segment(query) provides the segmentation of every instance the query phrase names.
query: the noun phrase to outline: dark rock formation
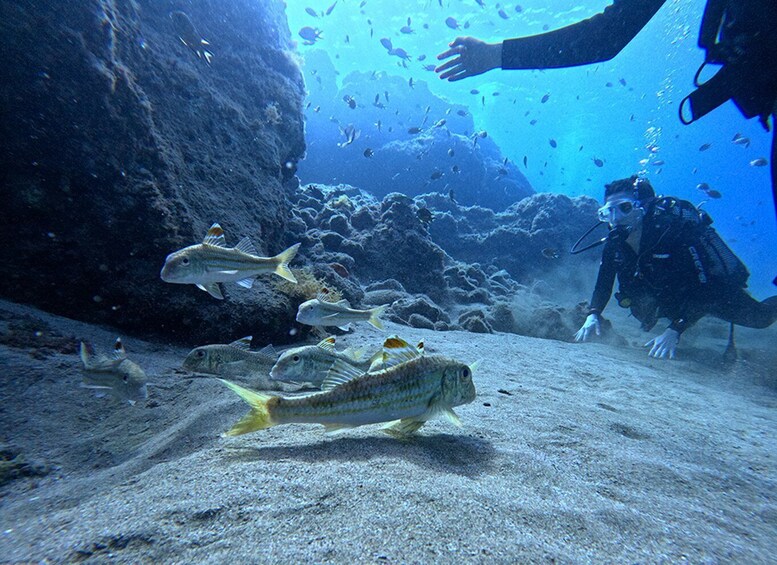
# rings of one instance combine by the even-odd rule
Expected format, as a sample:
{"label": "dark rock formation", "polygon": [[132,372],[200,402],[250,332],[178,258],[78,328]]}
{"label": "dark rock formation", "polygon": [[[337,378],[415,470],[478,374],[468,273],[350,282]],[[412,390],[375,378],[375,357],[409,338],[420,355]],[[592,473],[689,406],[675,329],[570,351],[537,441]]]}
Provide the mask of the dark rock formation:
{"label": "dark rock formation", "polygon": [[[531,196],[498,213],[486,208],[461,206],[438,194],[428,194],[415,199],[418,205],[427,207],[434,212],[435,218],[428,229],[432,239],[452,257],[465,263],[479,263],[503,270],[516,281],[529,282],[561,265],[569,271],[598,260],[596,252],[574,256],[567,252],[577,238],[594,223],[598,205],[594,199],[584,196],[573,198],[558,194],[541,193]],[[469,286],[476,286],[474,279]],[[509,282],[501,285],[509,288]]]}
{"label": "dark rock formation", "polygon": [[301,110],[304,86],[295,58],[282,2],[204,1],[185,5],[189,19],[208,42],[214,56],[210,65],[182,43],[169,15],[172,4],[146,0],[119,3],[97,0],[25,2],[10,0],[0,3],[0,30],[5,48],[0,74],[2,152],[0,156],[0,233],[6,242],[0,255],[3,296],[75,318],[109,324],[132,331],[165,334],[189,341],[217,340],[250,332],[276,341],[284,337],[295,306],[263,279],[250,291],[227,285],[227,301],[217,301],[192,286],[165,285],[158,273],[168,253],[201,240],[208,226],[216,220],[225,228],[230,246],[248,234],[262,251],[272,255],[294,242],[286,237],[291,208],[286,197],[296,187],[295,166],[305,150]]}

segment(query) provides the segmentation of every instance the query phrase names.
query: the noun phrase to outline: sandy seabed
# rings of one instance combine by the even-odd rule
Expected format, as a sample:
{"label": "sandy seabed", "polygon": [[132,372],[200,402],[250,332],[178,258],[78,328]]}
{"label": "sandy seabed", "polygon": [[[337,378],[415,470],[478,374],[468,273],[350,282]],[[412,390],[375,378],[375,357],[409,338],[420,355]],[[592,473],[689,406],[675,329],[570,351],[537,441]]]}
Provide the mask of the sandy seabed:
{"label": "sandy seabed", "polygon": [[149,399],[134,406],[95,396],[80,388],[81,370],[75,347],[81,338],[109,348],[117,334],[113,330],[79,323],[0,301],[0,380],[2,441],[39,473],[7,481],[0,490],[0,561],[101,562],[322,563],[599,562],[622,563],[769,563],[777,553],[777,369],[769,352],[740,341],[740,360],[728,368],[721,365],[719,344],[690,343],[675,361],[651,360],[633,339],[628,346],[564,343],[505,334],[426,331],[388,324],[385,335],[365,325],[337,343],[378,347],[390,332],[412,341],[424,339],[427,352],[470,362],[483,359],[475,375],[478,399],[456,410],[465,425],[460,429],[441,419],[430,422],[412,440],[398,441],[371,425],[331,436],[315,425],[286,425],[235,438],[220,437],[248,408],[238,397],[213,378],[194,378],[178,368],[188,350],[123,336],[129,357],[144,367],[152,384]]}

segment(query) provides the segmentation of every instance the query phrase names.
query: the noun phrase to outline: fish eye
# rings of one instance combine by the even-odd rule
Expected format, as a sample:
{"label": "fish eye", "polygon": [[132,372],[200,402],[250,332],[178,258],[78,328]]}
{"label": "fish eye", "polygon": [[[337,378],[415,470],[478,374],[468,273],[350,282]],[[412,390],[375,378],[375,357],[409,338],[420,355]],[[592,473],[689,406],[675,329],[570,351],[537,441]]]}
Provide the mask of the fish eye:
{"label": "fish eye", "polygon": [[183,265],[188,265],[189,263],[189,259],[188,257],[184,257],[181,262],[182,262]]}
{"label": "fish eye", "polygon": [[200,358],[204,357],[205,353],[204,351],[200,350],[196,352],[196,356]]}
{"label": "fish eye", "polygon": [[469,379],[471,376],[471,372],[468,366],[462,369],[462,377],[465,379]]}
{"label": "fish eye", "polygon": [[123,380],[126,384],[128,381],[129,380],[127,375],[126,374],[123,378]]}
{"label": "fish eye", "polygon": [[300,357],[299,355],[295,355],[292,357],[292,361],[296,363],[300,361]]}

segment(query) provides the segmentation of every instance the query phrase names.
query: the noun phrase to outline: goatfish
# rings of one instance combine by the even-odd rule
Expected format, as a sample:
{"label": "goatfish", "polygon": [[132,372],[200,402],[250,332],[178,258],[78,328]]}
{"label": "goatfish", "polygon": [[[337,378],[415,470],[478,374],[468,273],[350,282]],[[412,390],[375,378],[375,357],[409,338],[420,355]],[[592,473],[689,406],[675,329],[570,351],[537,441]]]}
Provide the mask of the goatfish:
{"label": "goatfish", "polygon": [[202,242],[182,249],[168,255],[160,275],[165,282],[180,284],[193,284],[218,299],[224,299],[218,283],[234,282],[245,288],[252,288],[255,276],[266,273],[273,273],[293,283],[297,282],[288,265],[296,254],[300,244],[295,244],[274,257],[260,257],[249,238],[245,237],[233,248],[227,248],[224,232],[218,223],[213,223]]}
{"label": "goatfish", "polygon": [[115,340],[112,358],[102,354],[96,354],[93,345],[84,342],[80,342],[80,357],[85,372],[82,387],[95,390],[100,394],[106,393],[121,401],[126,401],[133,406],[137,401],[148,398],[146,375],[142,368],[128,359],[120,337]]}
{"label": "goatfish", "polygon": [[[350,349],[339,351],[335,350],[336,339],[333,335],[316,344],[292,348],[285,351],[280,355],[270,371],[270,378],[279,381],[301,383],[305,383],[319,388],[326,378],[335,361],[341,361],[364,372],[368,371],[375,357],[363,359],[359,353]],[[382,360],[382,349],[379,354]]]}
{"label": "goatfish", "polygon": [[365,321],[382,331],[383,327],[379,317],[389,305],[382,305],[375,308],[364,310],[351,309],[348,301],[344,299],[337,302],[330,302],[326,300],[326,294],[319,293],[318,297],[300,304],[296,317],[296,321],[303,324],[314,326],[335,326],[342,330],[347,330],[350,323]]}
{"label": "goatfish", "polygon": [[322,392],[294,398],[262,394],[246,389],[226,380],[221,381],[250,405],[251,411],[233,426],[225,435],[235,436],[287,423],[314,423],[324,425],[327,433],[369,424],[384,423],[383,430],[390,434],[401,437],[413,434],[432,418],[442,416],[458,426],[462,424],[452,408],[475,401],[476,392],[472,377],[474,367],[442,356],[426,356],[396,335],[385,340],[383,349],[384,369],[370,373],[365,373],[340,361],[336,361],[322,385]]}
{"label": "goatfish", "polygon": [[186,13],[179,11],[174,11],[169,14],[171,19],[176,33],[180,41],[194,53],[198,58],[204,59],[209,66],[214,55],[205,48],[210,46],[209,42],[202,38]]}
{"label": "goatfish", "polygon": [[232,378],[251,378],[254,386],[263,390],[298,390],[300,387],[290,387],[281,382],[273,381],[268,377],[270,368],[274,365],[278,356],[272,345],[268,345],[257,351],[250,351],[252,336],[247,336],[227,344],[216,344],[201,346],[192,350],[184,360],[182,365],[183,369],[194,373]]}

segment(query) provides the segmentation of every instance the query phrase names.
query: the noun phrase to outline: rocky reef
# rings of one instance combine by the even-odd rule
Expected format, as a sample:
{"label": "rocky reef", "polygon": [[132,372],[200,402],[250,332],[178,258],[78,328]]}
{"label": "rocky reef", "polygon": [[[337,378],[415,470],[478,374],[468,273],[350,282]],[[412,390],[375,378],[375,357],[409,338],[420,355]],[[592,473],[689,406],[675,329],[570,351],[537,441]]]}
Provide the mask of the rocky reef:
{"label": "rocky reef", "polygon": [[593,270],[596,256],[572,256],[566,252],[579,234],[589,227],[597,205],[591,198],[536,194],[499,213],[487,208],[462,206],[435,193],[412,197],[394,192],[379,200],[366,191],[349,185],[306,185],[294,199],[294,218],[288,226],[303,245],[300,252],[314,266],[323,285],[331,286],[347,299],[364,306],[392,305],[385,316],[396,322],[416,327],[439,330],[460,329],[483,333],[501,331],[568,341],[584,318],[584,308],[562,306],[546,299],[536,290],[536,280],[559,278],[559,272],[576,273]]}
{"label": "rocky reef", "polygon": [[[7,242],[0,253],[3,297],[34,304],[53,312],[147,334],[218,339],[248,330],[277,337],[286,333],[285,321],[293,305],[270,285],[256,284],[254,292],[232,293],[227,301],[216,301],[192,286],[175,288],[160,281],[159,272],[167,253],[200,241],[211,222],[221,222],[230,245],[249,235],[264,253],[276,253],[292,242],[287,237],[287,222],[291,215],[287,196],[296,189],[295,168],[305,149],[301,108],[305,89],[286,20],[284,3],[204,0],[181,6],[147,0],[119,3],[102,0],[24,2],[12,0],[0,4],[0,27],[6,48],[0,78],[2,152],[0,156],[0,233]],[[170,15],[176,8],[185,10],[183,29]]]}

